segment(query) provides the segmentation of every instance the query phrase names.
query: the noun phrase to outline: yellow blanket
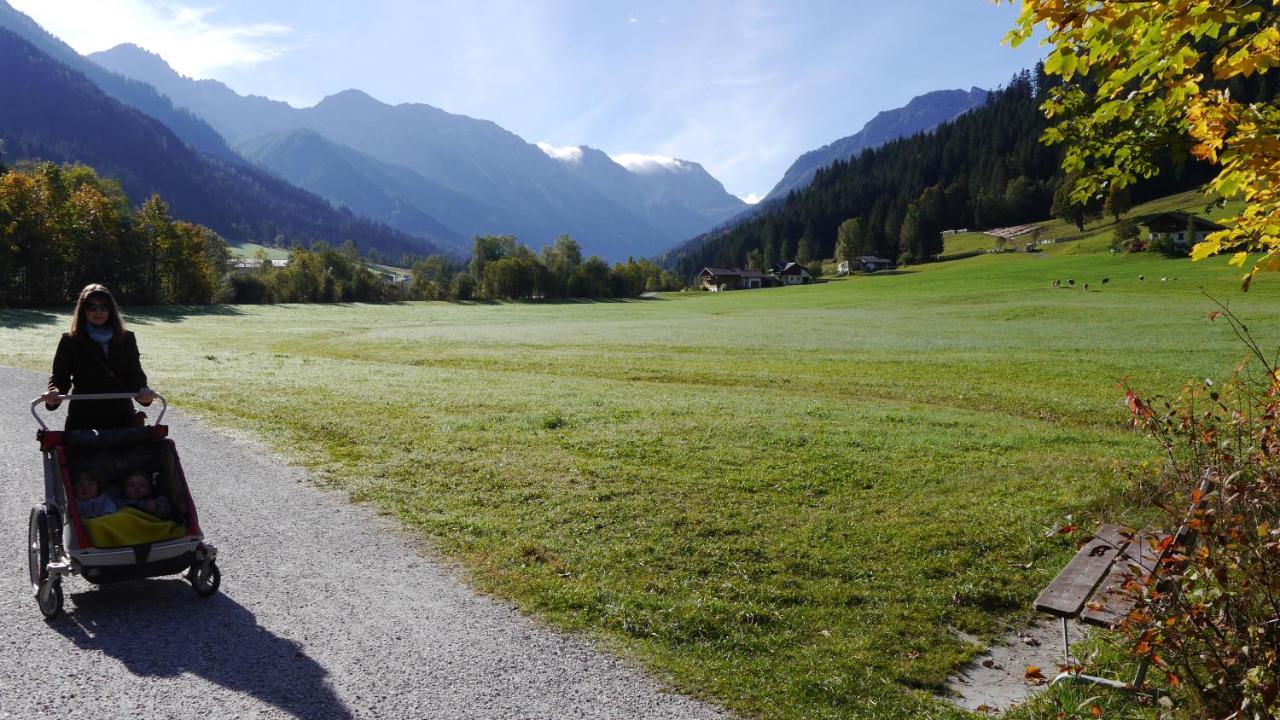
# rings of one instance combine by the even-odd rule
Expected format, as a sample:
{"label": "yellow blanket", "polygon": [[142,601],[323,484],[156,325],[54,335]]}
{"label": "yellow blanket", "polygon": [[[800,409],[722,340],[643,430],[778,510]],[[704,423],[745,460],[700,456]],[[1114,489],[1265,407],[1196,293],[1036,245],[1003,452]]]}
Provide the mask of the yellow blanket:
{"label": "yellow blanket", "polygon": [[104,516],[82,520],[91,543],[96,547],[103,548],[129,546],[181,538],[187,535],[187,529],[171,521],[162,520],[133,507],[126,507],[118,511]]}

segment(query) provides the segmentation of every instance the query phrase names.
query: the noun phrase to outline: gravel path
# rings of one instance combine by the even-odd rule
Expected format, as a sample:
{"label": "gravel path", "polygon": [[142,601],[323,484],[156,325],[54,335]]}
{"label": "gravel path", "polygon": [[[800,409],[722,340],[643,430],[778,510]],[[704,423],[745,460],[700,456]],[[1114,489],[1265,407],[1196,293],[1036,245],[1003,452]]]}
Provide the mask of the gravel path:
{"label": "gravel path", "polygon": [[96,587],[77,577],[66,581],[66,614],[48,624],[42,619],[27,585],[25,540],[29,508],[41,498],[39,455],[27,403],[43,388],[43,376],[0,367],[0,479],[6,488],[0,501],[0,597],[0,718],[221,718],[725,718],[712,706],[663,691],[653,681],[577,638],[554,632],[496,601],[477,595],[420,553],[384,518],[307,483],[304,472],[285,466],[262,449],[211,430],[178,412],[167,416],[208,535],[221,551],[222,591],[211,599],[199,599],[185,582],[172,577]]}

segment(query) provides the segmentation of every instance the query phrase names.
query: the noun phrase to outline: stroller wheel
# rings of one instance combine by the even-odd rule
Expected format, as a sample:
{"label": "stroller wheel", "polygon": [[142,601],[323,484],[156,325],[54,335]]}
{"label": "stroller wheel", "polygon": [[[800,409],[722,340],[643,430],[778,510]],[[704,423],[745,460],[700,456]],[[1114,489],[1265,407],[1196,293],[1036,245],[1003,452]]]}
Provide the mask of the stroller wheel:
{"label": "stroller wheel", "polygon": [[50,537],[49,518],[44,505],[37,505],[31,509],[29,521],[28,547],[29,555],[29,575],[33,594],[38,593],[48,574],[47,569],[50,557]]}
{"label": "stroller wheel", "polygon": [[187,575],[188,580],[197,594],[203,597],[213,596],[218,591],[220,584],[220,571],[215,562],[211,561],[208,566],[208,570],[204,572],[201,564],[193,565]]}
{"label": "stroller wheel", "polygon": [[37,602],[42,615],[47,619],[53,619],[59,615],[63,609],[64,597],[60,577],[48,582],[50,586],[47,591],[37,593]]}

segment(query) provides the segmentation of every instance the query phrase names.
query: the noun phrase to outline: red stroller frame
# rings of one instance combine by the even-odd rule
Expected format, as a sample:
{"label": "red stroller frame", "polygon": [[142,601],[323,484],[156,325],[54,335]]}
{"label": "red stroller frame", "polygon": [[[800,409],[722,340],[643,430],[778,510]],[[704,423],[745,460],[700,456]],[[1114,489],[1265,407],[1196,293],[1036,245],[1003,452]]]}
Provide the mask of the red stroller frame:
{"label": "red stroller frame", "polygon": [[[43,454],[44,501],[31,509],[28,542],[30,582],[40,610],[47,619],[59,615],[63,605],[62,577],[78,574],[94,584],[184,573],[197,594],[206,598],[218,592],[221,575],[216,563],[217,549],[205,540],[173,440],[168,439],[168,427],[161,424],[168,404],[160,394],[155,395],[163,405],[154,425],[116,430],[51,431],[35,410],[44,401],[41,397],[31,401],[31,412],[40,426],[36,436]],[[81,519],[72,483],[73,469],[85,469],[91,456],[117,462],[123,456],[154,471],[159,492],[169,501],[175,521],[186,527],[185,537],[120,547],[96,547],[92,543]],[[132,393],[60,395],[62,401],[135,399]]]}

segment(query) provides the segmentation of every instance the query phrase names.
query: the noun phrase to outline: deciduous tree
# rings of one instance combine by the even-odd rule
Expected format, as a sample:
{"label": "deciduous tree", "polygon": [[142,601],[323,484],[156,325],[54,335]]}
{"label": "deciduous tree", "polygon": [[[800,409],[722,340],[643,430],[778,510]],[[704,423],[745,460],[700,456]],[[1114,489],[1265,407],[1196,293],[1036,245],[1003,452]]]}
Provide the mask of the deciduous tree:
{"label": "deciduous tree", "polygon": [[1078,201],[1100,197],[1106,187],[1125,187],[1156,174],[1168,151],[1181,152],[1218,166],[1219,171],[1207,189],[1216,195],[1244,200],[1244,209],[1228,229],[1211,234],[1192,250],[1195,259],[1232,251],[1232,264],[1243,267],[1251,251],[1263,254],[1244,276],[1244,289],[1259,270],[1280,270],[1280,110],[1274,101],[1245,103],[1231,95],[1230,82],[1273,70],[1280,62],[1280,5],[1273,0],[1128,2],[1088,0],[1021,0],[1022,13],[1006,40],[1015,46],[1031,37],[1038,26],[1047,32],[1044,42],[1052,48],[1044,63],[1045,72],[1062,77],[1064,84],[1051,89],[1042,109],[1055,123],[1045,132],[1044,140],[1065,146],[1064,169],[1078,174],[1072,196]]}

